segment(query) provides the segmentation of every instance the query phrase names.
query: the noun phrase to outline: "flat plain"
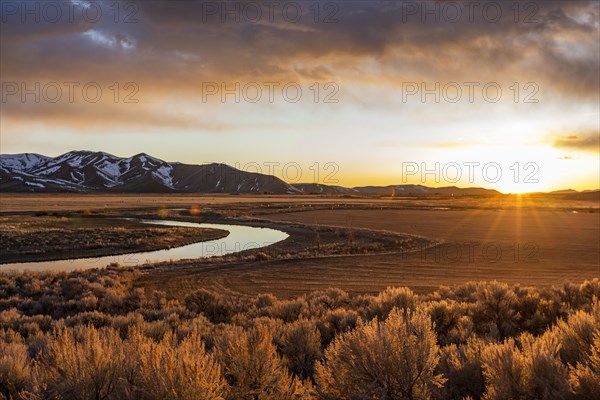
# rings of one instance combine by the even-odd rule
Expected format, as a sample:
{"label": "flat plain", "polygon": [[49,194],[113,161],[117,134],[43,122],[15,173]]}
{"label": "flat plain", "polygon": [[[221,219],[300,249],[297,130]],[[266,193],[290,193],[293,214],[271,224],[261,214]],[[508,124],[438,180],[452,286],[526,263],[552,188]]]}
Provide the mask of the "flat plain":
{"label": "flat plain", "polygon": [[[237,259],[182,263],[147,269],[136,283],[137,287],[164,290],[170,298],[180,298],[201,287],[226,293],[251,295],[269,292],[282,297],[291,297],[314,290],[335,287],[358,293],[373,293],[391,286],[407,286],[418,292],[426,292],[441,285],[454,285],[471,281],[496,280],[509,283],[544,287],[600,277],[600,214],[596,202],[566,202],[554,199],[544,199],[534,202],[530,199],[507,196],[492,199],[412,198],[401,199],[300,196],[201,196],[179,195],[134,196],[112,195],[93,196],[63,195],[3,195],[0,199],[0,211],[7,214],[22,213],[28,214],[41,210],[87,210],[93,213],[136,209],[150,214],[159,209],[182,210],[197,206],[201,215],[189,216],[187,220],[202,221],[208,211],[230,218],[242,219],[246,223],[257,221],[278,223],[280,227],[305,226],[310,229],[339,228],[347,231],[372,230],[384,235],[401,234],[420,236],[437,241],[439,245],[403,252],[386,251],[366,254],[307,254],[278,257],[248,257]],[[304,240],[308,243],[318,239],[308,237]]]}
{"label": "flat plain", "polygon": [[0,213],[13,212],[100,210],[173,207],[189,207],[197,205],[276,204],[283,203],[292,205],[301,204],[321,204],[342,205],[351,204],[375,207],[380,206],[431,206],[465,208],[510,208],[518,205],[533,206],[540,208],[566,208],[584,211],[591,207],[598,209],[599,202],[574,200],[566,201],[562,199],[544,196],[535,198],[504,195],[482,198],[465,196],[461,197],[379,197],[300,195],[271,195],[165,194],[96,194],[0,193]]}

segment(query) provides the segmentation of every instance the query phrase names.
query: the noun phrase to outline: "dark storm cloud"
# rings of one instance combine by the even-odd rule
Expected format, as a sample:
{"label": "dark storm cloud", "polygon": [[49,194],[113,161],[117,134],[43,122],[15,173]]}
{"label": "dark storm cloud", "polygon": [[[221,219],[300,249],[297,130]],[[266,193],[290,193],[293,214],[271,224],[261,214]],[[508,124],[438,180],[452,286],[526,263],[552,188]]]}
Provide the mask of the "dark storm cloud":
{"label": "dark storm cloud", "polygon": [[[341,79],[351,70],[355,79],[378,83],[378,79],[401,81],[407,77],[424,80],[467,81],[472,80],[536,81],[540,86],[570,98],[588,99],[596,97],[599,84],[599,4],[593,1],[539,1],[534,8],[528,9],[521,4],[517,24],[515,20],[514,1],[482,2],[470,18],[464,2],[458,1],[463,16],[456,22],[451,22],[453,15],[443,15],[442,8],[435,14],[422,14],[423,10],[447,6],[450,2],[382,1],[343,1],[321,2],[317,23],[312,2],[281,2],[274,9],[267,1],[250,2],[260,7],[262,16],[254,21],[253,8],[243,13],[249,2],[175,1],[140,1],[119,3],[119,14],[115,16],[114,1],[73,1],[74,18],[63,17],[57,22],[26,20],[6,8],[4,3],[13,3],[21,7],[45,2],[3,2],[1,56],[2,80],[38,80],[118,82],[136,81],[148,96],[164,93],[195,94],[204,81],[312,79],[323,81]],[[362,76],[355,65],[364,60],[371,60],[386,72],[385,78],[380,78],[375,70]],[[102,9],[102,17],[92,23],[85,13],[91,6]],[[294,3],[301,6],[302,16],[296,23],[293,7],[284,15],[284,6]],[[493,22],[497,5],[503,15],[498,22]],[[489,13],[484,15],[482,10],[489,5]],[[227,14],[222,7],[227,7],[234,14]]]}
{"label": "dark storm cloud", "polygon": [[2,0],[0,4],[0,21],[3,41],[14,43],[25,43],[41,39],[45,39],[84,32],[92,27],[95,16],[90,13],[85,14],[82,7],[67,1],[40,1],[28,0],[20,1]]}

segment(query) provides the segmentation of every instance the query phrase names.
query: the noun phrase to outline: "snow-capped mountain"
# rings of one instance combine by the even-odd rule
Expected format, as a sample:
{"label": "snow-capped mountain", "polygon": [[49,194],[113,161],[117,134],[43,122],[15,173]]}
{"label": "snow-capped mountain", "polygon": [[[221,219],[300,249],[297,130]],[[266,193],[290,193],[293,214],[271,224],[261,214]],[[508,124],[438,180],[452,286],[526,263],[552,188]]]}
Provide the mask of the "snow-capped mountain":
{"label": "snow-capped mountain", "polygon": [[31,191],[54,192],[105,192],[138,193],[296,193],[300,190],[273,176],[241,171],[225,164],[214,164],[193,165],[164,161],[143,153],[127,158],[121,158],[104,152],[72,151],[54,158],[35,154],[0,155],[0,192],[27,192]]}
{"label": "snow-capped mountain", "polygon": [[8,155],[0,155],[0,192],[20,192],[143,193],[262,193],[285,194],[360,195],[387,196],[417,196],[440,195],[444,196],[465,195],[498,195],[497,191],[480,188],[465,188],[451,187],[435,188],[419,185],[410,185],[370,186],[350,188],[315,183],[289,184],[274,176],[242,171],[225,164],[217,163],[196,165],[173,162],[167,162],[143,153],[127,158],[121,158],[104,152],[72,151],[56,157],[50,157],[31,153]]}

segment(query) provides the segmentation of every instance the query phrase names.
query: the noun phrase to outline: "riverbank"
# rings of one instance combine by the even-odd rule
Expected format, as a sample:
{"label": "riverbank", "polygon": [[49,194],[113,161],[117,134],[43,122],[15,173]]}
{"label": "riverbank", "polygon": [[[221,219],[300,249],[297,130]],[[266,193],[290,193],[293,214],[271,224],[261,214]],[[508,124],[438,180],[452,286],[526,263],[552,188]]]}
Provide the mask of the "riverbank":
{"label": "riverbank", "polygon": [[168,249],[198,242],[220,239],[227,236],[229,232],[217,229],[163,226],[143,223],[139,221],[74,214],[59,214],[55,215],[0,216],[0,259],[5,263],[48,261],[118,255],[130,253]]}

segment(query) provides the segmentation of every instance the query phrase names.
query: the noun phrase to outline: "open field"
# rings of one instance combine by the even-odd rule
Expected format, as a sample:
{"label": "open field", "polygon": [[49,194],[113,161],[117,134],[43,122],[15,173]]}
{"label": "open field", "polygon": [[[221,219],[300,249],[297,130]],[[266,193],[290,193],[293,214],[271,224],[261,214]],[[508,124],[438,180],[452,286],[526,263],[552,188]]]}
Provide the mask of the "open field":
{"label": "open field", "polygon": [[[91,195],[85,194],[81,195],[75,194],[12,194],[2,193],[0,197],[0,212],[34,212],[43,209],[49,211],[103,210],[114,209],[129,209],[189,207],[196,205],[250,204],[261,203],[305,203],[308,198],[311,203],[331,203],[336,198],[327,197],[305,196],[235,195],[190,195],[186,194],[166,195],[117,195],[107,194]],[[357,203],[390,202],[387,200],[357,198],[355,199],[345,199],[346,202]]]}
{"label": "open field", "polygon": [[335,287],[357,292],[375,292],[390,286],[408,286],[420,292],[428,291],[436,286],[458,284],[473,280],[497,280],[515,284],[542,286],[559,285],[566,281],[578,282],[600,276],[600,250],[598,246],[600,227],[599,214],[575,214],[563,211],[483,210],[344,210],[340,211],[311,211],[262,215],[261,218],[287,222],[329,225],[347,228],[366,228],[420,235],[443,241],[442,245],[416,252],[401,254],[380,254],[331,257],[310,257],[288,260],[275,260],[246,263],[233,263],[220,267],[216,265],[164,270],[149,274],[140,279],[144,286],[168,288],[168,293],[184,295],[197,287],[218,288],[224,291],[252,294],[270,292],[283,296],[297,295],[312,290]]}
{"label": "open field", "polygon": [[115,209],[174,208],[178,207],[187,208],[199,205],[211,206],[238,205],[266,206],[279,204],[292,205],[326,205],[350,205],[376,207],[417,207],[428,206],[462,208],[512,208],[516,207],[561,208],[585,211],[590,209],[599,210],[600,203],[591,201],[567,200],[551,196],[511,196],[507,195],[479,197],[395,197],[337,196],[297,195],[217,195],[167,194],[147,195],[83,194],[43,194],[37,193],[25,194],[1,193],[0,198],[0,212],[77,211],[104,210]]}
{"label": "open field", "polygon": [[[559,285],[568,280],[578,282],[600,276],[600,213],[588,213],[590,204],[575,213],[566,203],[554,208],[523,204],[502,209],[503,204],[486,201],[479,207],[466,207],[467,200],[463,200],[460,207],[445,210],[448,200],[422,200],[422,205],[433,209],[403,209],[398,201],[358,203],[358,199],[312,202],[313,197],[301,204],[297,198],[292,202],[215,204],[212,209],[234,211],[236,215],[273,221],[337,227],[348,229],[370,229],[424,236],[444,243],[437,247],[409,253],[378,254],[339,256],[304,256],[296,259],[251,261],[216,264],[204,263],[150,272],[138,282],[142,286],[166,289],[170,296],[181,297],[198,287],[205,287],[233,293],[253,294],[271,292],[281,296],[293,296],[309,291],[333,286],[356,292],[375,292],[391,285],[408,286],[422,293],[442,284],[459,284],[471,280],[486,279],[540,286]],[[415,199],[410,201],[408,206],[414,206]]]}
{"label": "open field", "polygon": [[[163,290],[172,298],[181,298],[200,287],[215,289],[225,293],[252,294],[271,292],[283,297],[295,296],[312,290],[334,287],[360,293],[372,293],[390,286],[407,286],[424,293],[440,285],[460,284],[471,280],[497,280],[515,284],[542,286],[559,285],[568,280],[578,282],[600,276],[600,215],[595,202],[533,201],[527,198],[412,198],[400,199],[338,198],[310,196],[194,196],[186,195],[164,196],[3,195],[0,199],[3,213],[8,214],[45,210],[84,210],[113,217],[127,215],[155,216],[164,213],[161,208],[170,209],[169,218],[178,215],[187,220],[253,224],[272,222],[291,235],[290,239],[262,250],[246,251],[237,256],[195,262],[175,263],[147,269],[135,286]],[[441,242],[438,246],[399,250],[390,247],[392,237],[401,234],[414,235]],[[352,246],[348,245],[352,232],[366,229],[379,233],[371,238],[364,236]],[[192,216],[185,210],[199,205],[200,216]],[[369,240],[382,244],[368,247]]]}
{"label": "open field", "polygon": [[351,273],[357,273],[353,286],[366,277],[359,266],[370,266],[373,275],[383,276],[388,284],[400,284],[415,287],[425,287],[429,285],[452,284],[471,279],[495,279],[508,282],[535,285],[559,284],[566,279],[576,281],[600,276],[600,220],[598,214],[575,214],[562,211],[510,210],[491,211],[487,210],[450,211],[438,210],[412,210],[370,211],[348,211],[312,212],[280,214],[268,217],[275,220],[296,222],[316,220],[325,225],[364,227],[421,235],[444,241],[444,245],[410,257],[400,258],[383,257],[357,258],[343,276],[345,281],[351,279]]}

